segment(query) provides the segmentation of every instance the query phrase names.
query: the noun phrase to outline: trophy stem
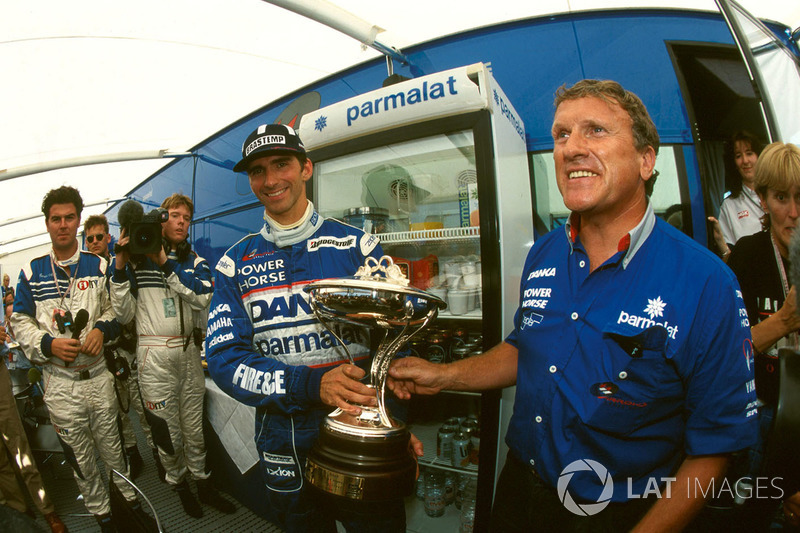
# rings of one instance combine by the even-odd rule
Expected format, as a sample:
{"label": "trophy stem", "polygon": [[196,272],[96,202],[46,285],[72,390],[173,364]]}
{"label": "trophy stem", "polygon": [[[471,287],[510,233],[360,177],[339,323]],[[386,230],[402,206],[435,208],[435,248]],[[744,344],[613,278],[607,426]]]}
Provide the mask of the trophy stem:
{"label": "trophy stem", "polygon": [[435,319],[438,315],[438,307],[432,307],[419,325],[411,333],[406,333],[409,328],[411,316],[413,309],[409,305],[407,316],[407,321],[397,336],[389,340],[389,331],[387,331],[377,350],[371,366],[370,376],[372,385],[378,393],[377,398],[379,415],[382,423],[391,428],[391,422],[385,408],[385,385],[388,375],[388,370],[393,359],[402,346],[426,327],[428,323]]}

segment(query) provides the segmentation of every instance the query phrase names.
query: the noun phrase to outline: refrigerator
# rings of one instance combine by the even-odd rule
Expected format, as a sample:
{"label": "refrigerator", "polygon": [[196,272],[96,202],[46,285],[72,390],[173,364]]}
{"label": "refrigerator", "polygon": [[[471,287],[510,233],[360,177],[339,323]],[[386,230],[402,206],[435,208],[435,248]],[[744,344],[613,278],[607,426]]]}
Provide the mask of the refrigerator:
{"label": "refrigerator", "polygon": [[[512,328],[524,260],[533,241],[532,202],[524,124],[485,64],[479,63],[403,81],[304,114],[298,130],[315,168],[308,190],[320,214],[363,228],[379,237],[385,254],[391,256],[414,286],[442,297],[449,306],[409,347],[412,354],[440,363],[473,356],[501,342]],[[436,502],[429,501],[426,513],[423,491],[406,499],[408,532],[459,531],[464,506],[464,488],[476,486],[474,529],[483,531],[488,523],[496,478],[508,452],[503,440],[513,404],[513,388],[470,393],[446,391],[430,397],[416,396],[409,403],[406,423],[426,448],[419,466],[445,483],[444,514],[437,516]],[[449,434],[454,424],[456,443]]]}

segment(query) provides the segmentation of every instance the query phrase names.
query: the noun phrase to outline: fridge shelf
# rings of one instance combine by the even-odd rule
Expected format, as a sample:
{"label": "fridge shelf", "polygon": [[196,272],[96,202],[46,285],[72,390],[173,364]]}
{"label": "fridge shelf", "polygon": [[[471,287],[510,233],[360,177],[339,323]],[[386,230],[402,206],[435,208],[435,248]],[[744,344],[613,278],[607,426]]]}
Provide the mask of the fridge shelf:
{"label": "fridge shelf", "polygon": [[435,229],[386,233],[378,234],[382,244],[420,243],[422,242],[471,240],[478,239],[480,235],[478,226],[472,226],[466,227]]}
{"label": "fridge shelf", "polygon": [[478,475],[478,464],[470,464],[465,467],[455,467],[450,464],[438,459],[436,455],[438,430],[441,425],[440,423],[417,423],[409,425],[409,430],[423,443],[424,451],[424,455],[418,459],[420,465],[460,473],[465,473],[476,476]]}
{"label": "fridge shelf", "polygon": [[438,313],[438,318],[443,319],[473,320],[482,320],[482,313],[481,309],[477,309],[469,312],[465,314],[458,315],[454,315],[445,309],[445,310]]}

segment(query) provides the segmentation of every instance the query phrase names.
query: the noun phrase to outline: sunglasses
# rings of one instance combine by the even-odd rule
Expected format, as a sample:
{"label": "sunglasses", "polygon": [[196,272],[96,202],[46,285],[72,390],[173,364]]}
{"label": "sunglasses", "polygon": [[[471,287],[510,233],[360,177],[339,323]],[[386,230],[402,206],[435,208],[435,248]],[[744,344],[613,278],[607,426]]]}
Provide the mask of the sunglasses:
{"label": "sunglasses", "polygon": [[89,244],[91,244],[96,240],[99,242],[103,239],[105,235],[104,233],[100,233],[100,234],[93,235],[89,235],[85,238]]}

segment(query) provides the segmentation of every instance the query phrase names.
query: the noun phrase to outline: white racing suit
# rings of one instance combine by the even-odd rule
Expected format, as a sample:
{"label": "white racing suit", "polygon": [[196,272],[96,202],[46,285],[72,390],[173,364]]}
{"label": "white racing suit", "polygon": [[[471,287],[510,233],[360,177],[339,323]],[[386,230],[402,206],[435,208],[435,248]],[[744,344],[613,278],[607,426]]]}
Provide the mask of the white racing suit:
{"label": "white racing suit", "polygon": [[166,481],[173,486],[184,481],[188,470],[194,479],[206,479],[205,462],[206,453],[203,435],[203,403],[205,384],[198,346],[192,334],[197,320],[195,315],[206,310],[211,297],[212,287],[210,270],[205,260],[190,251],[187,258],[181,262],[171,253],[162,268],[146,257],[133,268],[129,262],[126,269],[117,269],[113,274],[111,286],[111,301],[118,321],[125,325],[135,317],[138,336],[137,358],[139,385],[145,408],[145,415],[166,473]]}
{"label": "white racing suit", "polygon": [[[308,452],[318,436],[321,422],[333,409],[320,401],[321,376],[333,367],[349,360],[338,340],[315,317],[303,287],[316,280],[352,276],[369,255],[380,259],[382,251],[377,238],[358,229],[320,216],[314,211],[310,218],[292,238],[281,240],[267,223],[260,233],[248,235],[228,250],[216,266],[215,289],[210,308],[206,341],[206,358],[210,375],[224,392],[245,404],[256,406],[255,438],[273,519],[289,531],[321,531],[330,524],[305,494],[303,473]],[[357,326],[331,323],[362,368],[368,363],[370,352],[368,331]]]}
{"label": "white racing suit", "polygon": [[[110,513],[110,500],[95,458],[97,451],[107,467],[128,475],[128,467],[123,454],[117,422],[118,408],[114,390],[114,377],[107,369],[103,355],[91,356],[82,353],[67,367],[62,360],[52,356],[51,346],[54,338],[71,336],[70,329],[61,334],[53,317],[56,309],[69,310],[74,318],[82,308],[88,312],[89,319],[80,336],[80,341],[84,342],[89,332],[96,327],[107,335],[110,330],[109,322],[114,318],[108,296],[105,275],[107,264],[105,260],[91,253],[79,251],[70,259],[61,263],[70,266],[74,277],[63,267],[59,265],[52,253],[33,259],[20,273],[11,321],[13,328],[24,351],[34,363],[43,366],[44,398],[51,420],[65,453],[66,458],[73,468],[74,476],[87,508],[94,515]],[[137,499],[134,490],[116,475],[113,480],[128,502]]]}
{"label": "white racing suit", "polygon": [[125,358],[130,367],[130,374],[127,380],[116,380],[121,401],[125,407],[120,406],[121,410],[127,407],[128,412],[122,411],[121,417],[122,434],[125,447],[135,446],[137,442],[135,430],[131,421],[129,412],[132,408],[138,415],[140,424],[149,448],[155,448],[149,424],[147,422],[143,407],[144,403],[140,395],[138,372],[138,366],[135,352],[129,352],[118,346],[114,349],[119,356]]}
{"label": "white racing suit", "polygon": [[[135,430],[131,420],[130,408],[136,412],[147,443],[150,448],[155,448],[150,428],[144,413],[144,405],[140,395],[138,379],[138,368],[136,356],[136,340],[135,321],[124,325],[115,320],[115,327],[119,328],[119,336],[116,341],[106,344],[106,349],[110,349],[117,355],[127,361],[130,371],[127,379],[116,379],[116,384],[120,409],[121,429],[124,449],[137,445],[137,439]],[[109,265],[108,279],[112,277],[115,268],[114,263],[115,259],[112,255]]]}

